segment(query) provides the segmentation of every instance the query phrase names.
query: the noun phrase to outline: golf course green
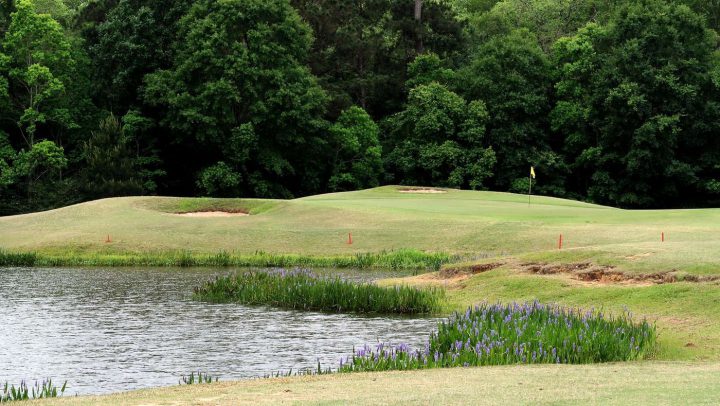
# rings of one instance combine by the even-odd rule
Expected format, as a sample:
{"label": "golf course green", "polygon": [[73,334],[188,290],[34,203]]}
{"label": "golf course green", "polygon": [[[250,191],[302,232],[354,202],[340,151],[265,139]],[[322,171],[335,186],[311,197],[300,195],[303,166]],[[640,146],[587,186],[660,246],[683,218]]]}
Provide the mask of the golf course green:
{"label": "golf course green", "polygon": [[[483,395],[489,403],[538,399],[535,392],[553,380],[546,379],[511,396],[498,386],[533,380],[537,372],[573,382],[588,376],[604,399],[618,401],[625,393],[647,401],[665,385],[677,388],[675,400],[683,401],[683,393],[693,393],[699,402],[720,397],[720,387],[710,384],[720,379],[720,209],[632,211],[552,198],[501,193],[389,186],[362,191],[321,195],[286,201],[273,200],[140,197],[105,199],[45,212],[0,218],[0,250],[11,253],[30,253],[62,263],[73,263],[73,257],[101,263],[108,258],[218,254],[241,257],[285,255],[289,258],[339,258],[385,252],[421,252],[446,256],[456,262],[417,276],[384,281],[380,283],[446,287],[448,312],[482,302],[506,302],[532,300],[617,313],[630,310],[635,318],[645,318],[657,324],[659,347],[651,360],[635,363],[574,366],[520,366],[416,372],[344,374],[340,376],[272,379],[250,383],[221,383],[215,396],[206,389],[190,388],[144,391],[83,400],[89,404],[167,403],[200,396],[208,403],[252,402],[267,391],[275,401],[344,401],[372,386],[367,380],[386,382],[372,389],[389,402],[402,398],[391,387],[419,385],[432,377],[463,386],[464,379],[487,382]],[[555,400],[573,402],[591,399],[592,387],[581,386],[578,395],[555,390]],[[341,384],[346,388],[332,396],[319,394],[325,385]],[[442,399],[441,390],[436,397],[417,397],[418,401],[433,402]],[[303,396],[296,391],[305,380],[311,383]],[[632,389],[631,383],[647,386],[647,393]],[[637,375],[656,374],[656,379]]]}

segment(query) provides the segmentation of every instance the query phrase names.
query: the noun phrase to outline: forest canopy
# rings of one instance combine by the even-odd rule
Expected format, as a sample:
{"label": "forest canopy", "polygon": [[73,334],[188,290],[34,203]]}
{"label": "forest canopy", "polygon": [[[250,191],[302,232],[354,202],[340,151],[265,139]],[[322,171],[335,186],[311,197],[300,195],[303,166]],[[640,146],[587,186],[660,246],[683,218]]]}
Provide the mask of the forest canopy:
{"label": "forest canopy", "polygon": [[[0,215],[40,210],[103,197],[146,194],[284,198],[394,184],[526,192],[531,181],[537,193],[631,208],[692,207],[720,205],[720,0],[160,0],[0,0]],[[537,179],[527,177],[533,165]]]}

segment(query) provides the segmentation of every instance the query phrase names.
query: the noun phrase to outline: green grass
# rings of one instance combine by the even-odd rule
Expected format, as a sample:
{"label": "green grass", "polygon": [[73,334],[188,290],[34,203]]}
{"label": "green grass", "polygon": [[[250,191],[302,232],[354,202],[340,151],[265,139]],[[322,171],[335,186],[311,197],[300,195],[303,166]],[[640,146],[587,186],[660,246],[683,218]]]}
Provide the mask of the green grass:
{"label": "green grass", "polygon": [[193,297],[197,300],[216,302],[232,302],[250,305],[267,305],[288,309],[316,311],[391,314],[427,314],[437,312],[442,308],[443,290],[436,288],[419,289],[405,286],[381,287],[370,283],[359,283],[346,281],[336,277],[319,277],[311,272],[298,269],[290,271],[281,269],[272,271],[248,271],[224,277],[219,277],[196,288]]}

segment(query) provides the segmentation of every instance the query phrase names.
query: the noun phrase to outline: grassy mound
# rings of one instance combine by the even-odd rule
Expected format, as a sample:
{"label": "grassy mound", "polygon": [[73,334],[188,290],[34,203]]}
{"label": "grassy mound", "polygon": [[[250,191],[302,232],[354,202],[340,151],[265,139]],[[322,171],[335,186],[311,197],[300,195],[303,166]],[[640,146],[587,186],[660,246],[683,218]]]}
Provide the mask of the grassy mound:
{"label": "grassy mound", "polygon": [[269,272],[255,271],[217,278],[195,289],[194,297],[199,300],[218,302],[234,302],[251,305],[268,305],[282,308],[336,312],[375,313],[390,314],[420,314],[440,311],[444,294],[442,290],[434,288],[420,289],[402,286],[390,287],[381,287],[367,283],[355,283],[336,278],[319,277],[307,270],[297,270],[287,271],[281,269]]}
{"label": "grassy mound", "polygon": [[645,322],[634,324],[628,315],[606,318],[599,312],[586,312],[533,302],[524,304],[494,305],[482,305],[468,310],[463,314],[455,313],[451,320],[439,324],[437,333],[432,334],[424,350],[411,350],[407,345],[387,346],[379,344],[374,350],[366,346],[344,362],[339,368],[340,372],[400,370],[445,367],[539,363],[575,364],[635,360],[644,358],[654,349],[656,341],[656,328]]}

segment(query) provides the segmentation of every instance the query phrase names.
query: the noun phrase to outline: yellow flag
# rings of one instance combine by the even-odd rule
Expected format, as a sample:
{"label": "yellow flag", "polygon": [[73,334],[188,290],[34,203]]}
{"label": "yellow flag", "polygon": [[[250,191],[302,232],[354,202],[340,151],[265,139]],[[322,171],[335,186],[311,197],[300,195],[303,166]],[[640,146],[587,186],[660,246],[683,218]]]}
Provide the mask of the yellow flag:
{"label": "yellow flag", "polygon": [[536,177],[535,170],[534,172],[534,167],[531,166],[530,171],[530,175],[532,179],[535,179]]}

